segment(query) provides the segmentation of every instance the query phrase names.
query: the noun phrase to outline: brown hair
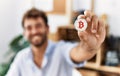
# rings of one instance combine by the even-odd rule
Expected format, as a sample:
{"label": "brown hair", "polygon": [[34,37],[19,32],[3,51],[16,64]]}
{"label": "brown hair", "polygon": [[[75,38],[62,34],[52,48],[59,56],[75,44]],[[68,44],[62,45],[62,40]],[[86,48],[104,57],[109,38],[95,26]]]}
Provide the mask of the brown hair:
{"label": "brown hair", "polygon": [[25,19],[30,18],[36,18],[41,17],[44,21],[47,27],[48,25],[48,20],[45,12],[42,11],[35,8],[33,8],[29,10],[24,14],[22,21],[22,26],[24,29],[24,23]]}

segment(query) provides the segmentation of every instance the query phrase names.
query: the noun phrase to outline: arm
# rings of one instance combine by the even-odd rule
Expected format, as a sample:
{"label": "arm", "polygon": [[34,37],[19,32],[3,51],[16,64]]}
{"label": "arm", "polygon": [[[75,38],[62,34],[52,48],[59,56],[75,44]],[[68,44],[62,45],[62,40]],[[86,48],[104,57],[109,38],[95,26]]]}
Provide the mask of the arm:
{"label": "arm", "polygon": [[73,61],[77,63],[79,63],[83,61],[91,59],[97,52],[98,48],[99,49],[105,38],[106,31],[105,30],[105,23],[104,25],[103,21],[99,20],[97,16],[93,14],[91,14],[93,13],[89,11],[85,11],[84,14],[85,15],[80,15],[79,18],[83,18],[86,19],[86,20],[88,24],[88,26],[86,30],[82,32],[79,32],[78,30],[78,35],[81,41],[79,44],[70,51],[70,56]]}

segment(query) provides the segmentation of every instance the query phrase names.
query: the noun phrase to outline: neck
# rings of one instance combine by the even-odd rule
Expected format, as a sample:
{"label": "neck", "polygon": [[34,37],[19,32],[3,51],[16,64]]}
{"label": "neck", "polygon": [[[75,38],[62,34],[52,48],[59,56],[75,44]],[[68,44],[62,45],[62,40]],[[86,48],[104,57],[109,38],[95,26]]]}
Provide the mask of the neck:
{"label": "neck", "polygon": [[46,40],[42,46],[38,47],[37,47],[33,45],[32,46],[32,51],[34,56],[37,57],[43,56],[47,47],[48,43],[48,40]]}

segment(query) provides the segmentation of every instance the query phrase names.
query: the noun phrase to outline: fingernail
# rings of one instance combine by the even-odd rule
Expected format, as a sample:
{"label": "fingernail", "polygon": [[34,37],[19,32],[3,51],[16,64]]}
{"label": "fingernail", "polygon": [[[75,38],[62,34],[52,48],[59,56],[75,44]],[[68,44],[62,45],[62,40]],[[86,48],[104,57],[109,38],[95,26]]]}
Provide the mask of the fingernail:
{"label": "fingernail", "polygon": [[96,32],[95,28],[93,31],[92,29],[92,33],[96,33]]}

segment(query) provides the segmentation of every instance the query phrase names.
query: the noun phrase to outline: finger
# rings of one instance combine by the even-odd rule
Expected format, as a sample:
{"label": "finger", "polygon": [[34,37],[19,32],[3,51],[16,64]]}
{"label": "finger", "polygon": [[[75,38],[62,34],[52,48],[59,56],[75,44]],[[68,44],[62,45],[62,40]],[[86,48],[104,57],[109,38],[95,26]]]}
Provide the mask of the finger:
{"label": "finger", "polygon": [[87,41],[87,39],[86,35],[87,35],[85,31],[81,32],[78,31],[78,35],[81,41]]}
{"label": "finger", "polygon": [[99,34],[103,33],[101,32],[105,30],[105,25],[103,21],[102,20],[98,20],[98,34]]}
{"label": "finger", "polygon": [[101,20],[99,20],[98,23],[98,34],[97,32],[96,37],[99,37],[100,40],[101,38],[100,42],[103,42],[105,38],[106,34],[105,25],[103,21]]}
{"label": "finger", "polygon": [[85,19],[86,18],[85,15],[80,15],[76,18],[79,19]]}
{"label": "finger", "polygon": [[97,33],[98,25],[98,17],[95,15],[93,15],[92,20],[91,32],[93,33]]}
{"label": "finger", "polygon": [[92,12],[89,10],[88,10],[84,12],[84,14],[86,17],[86,21],[89,22],[91,21],[92,16]]}

